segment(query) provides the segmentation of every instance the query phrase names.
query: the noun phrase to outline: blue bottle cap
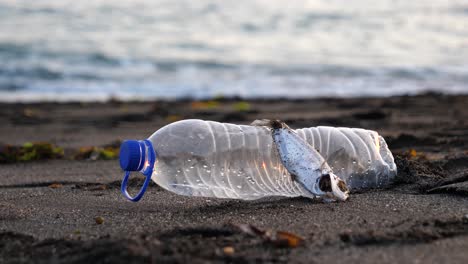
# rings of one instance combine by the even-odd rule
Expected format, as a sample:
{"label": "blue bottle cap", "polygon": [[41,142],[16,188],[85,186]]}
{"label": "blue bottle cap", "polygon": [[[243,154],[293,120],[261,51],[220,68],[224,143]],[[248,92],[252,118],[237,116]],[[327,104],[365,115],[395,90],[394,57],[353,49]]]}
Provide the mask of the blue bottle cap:
{"label": "blue bottle cap", "polygon": [[121,144],[119,157],[120,159],[120,164],[121,168],[125,171],[138,171],[143,168],[146,154],[146,148],[144,143],[140,141],[134,140],[126,140]]}
{"label": "blue bottle cap", "polygon": [[[149,184],[153,172],[154,166],[156,159],[156,153],[152,145],[151,141],[147,140],[140,141],[134,140],[126,140],[121,144],[120,155],[120,164],[121,168],[125,171],[124,177],[121,186],[121,191],[124,196],[131,201],[136,202],[140,200],[145,192]],[[139,171],[146,177],[144,182],[139,192],[135,196],[131,196],[127,190],[129,177],[132,171]],[[148,162],[146,167],[145,162]]]}

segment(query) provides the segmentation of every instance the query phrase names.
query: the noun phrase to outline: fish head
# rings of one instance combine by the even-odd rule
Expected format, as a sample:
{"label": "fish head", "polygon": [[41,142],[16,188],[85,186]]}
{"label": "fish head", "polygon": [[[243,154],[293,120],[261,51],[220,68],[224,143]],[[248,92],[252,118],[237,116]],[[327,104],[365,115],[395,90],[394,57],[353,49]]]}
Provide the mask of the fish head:
{"label": "fish head", "polygon": [[325,193],[325,197],[338,200],[343,201],[347,200],[349,196],[349,190],[347,187],[346,183],[342,180],[336,175],[332,173],[326,173],[328,174],[324,174],[320,177],[318,186],[321,192]]}

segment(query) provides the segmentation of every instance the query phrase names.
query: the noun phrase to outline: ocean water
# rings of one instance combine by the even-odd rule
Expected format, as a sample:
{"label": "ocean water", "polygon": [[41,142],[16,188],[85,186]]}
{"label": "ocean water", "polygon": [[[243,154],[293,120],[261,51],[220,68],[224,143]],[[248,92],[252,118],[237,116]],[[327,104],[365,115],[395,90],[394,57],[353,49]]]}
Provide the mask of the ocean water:
{"label": "ocean water", "polygon": [[207,98],[215,96],[270,97],[383,96],[434,91],[446,93],[468,93],[468,1],[416,0],[355,0],[289,1],[259,0],[218,1],[214,0],[102,0],[86,1],[64,0],[0,0],[0,101],[79,100],[105,100],[111,97],[127,99],[176,98],[186,97]]}

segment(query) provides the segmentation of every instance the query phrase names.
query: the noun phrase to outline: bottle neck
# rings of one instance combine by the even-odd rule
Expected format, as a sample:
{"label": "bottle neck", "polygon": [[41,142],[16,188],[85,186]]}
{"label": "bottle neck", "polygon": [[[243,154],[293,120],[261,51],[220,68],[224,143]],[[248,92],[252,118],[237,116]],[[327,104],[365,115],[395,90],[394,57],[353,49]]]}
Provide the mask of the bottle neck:
{"label": "bottle neck", "polygon": [[143,147],[145,148],[144,155],[142,155],[142,159],[143,165],[140,171],[141,173],[145,175],[149,173],[153,174],[152,173],[156,159],[156,154],[153,147],[152,143],[148,140],[143,140],[145,141],[141,141],[144,145]]}

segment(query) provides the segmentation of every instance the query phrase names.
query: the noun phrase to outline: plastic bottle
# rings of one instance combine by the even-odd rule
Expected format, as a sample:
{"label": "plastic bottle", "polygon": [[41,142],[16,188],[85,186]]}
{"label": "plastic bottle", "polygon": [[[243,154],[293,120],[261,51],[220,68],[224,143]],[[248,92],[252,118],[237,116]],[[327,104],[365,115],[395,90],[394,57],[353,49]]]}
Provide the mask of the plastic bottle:
{"label": "plastic bottle", "polygon": [[[271,130],[267,127],[231,124],[199,120],[183,120],[168,125],[158,130],[146,140],[141,141],[131,140],[126,141],[121,145],[120,165],[126,172],[122,185],[122,191],[127,198],[137,202],[142,196],[151,179],[163,188],[181,195],[240,199],[251,200],[269,196],[284,196],[293,197],[298,196],[315,197],[295,181],[282,164],[272,138]],[[336,174],[344,180],[352,182],[351,188],[376,187],[391,181],[395,165],[391,154],[384,141],[376,132],[359,129],[320,127],[316,128],[300,129],[296,132],[306,140],[331,162],[330,166],[337,170]],[[145,175],[146,179],[140,191],[134,198],[127,193],[127,182],[131,171],[139,171]],[[375,178],[367,180],[371,175]],[[341,151],[339,145],[344,145]]]}

